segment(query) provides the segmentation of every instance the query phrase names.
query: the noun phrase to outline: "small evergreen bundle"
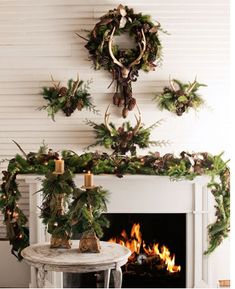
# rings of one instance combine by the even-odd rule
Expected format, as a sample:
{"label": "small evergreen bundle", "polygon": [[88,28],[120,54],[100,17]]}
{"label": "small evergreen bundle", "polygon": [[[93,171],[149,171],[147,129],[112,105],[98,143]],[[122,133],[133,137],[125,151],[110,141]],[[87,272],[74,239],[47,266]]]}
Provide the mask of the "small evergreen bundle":
{"label": "small evergreen bundle", "polygon": [[111,148],[114,154],[119,155],[117,154],[126,155],[129,151],[133,157],[137,154],[137,146],[141,149],[148,148],[151,146],[162,146],[167,144],[168,142],[163,140],[161,141],[151,141],[150,138],[151,131],[161,123],[161,120],[146,128],[145,128],[143,124],[137,122],[137,126],[133,127],[129,122],[124,122],[120,127],[116,128],[114,124],[110,122],[109,124],[105,123],[99,124],[99,125],[91,121],[87,121],[87,124],[93,127],[95,132],[97,141],[93,144],[87,148],[99,145],[103,146],[108,149]]}
{"label": "small evergreen bundle", "polygon": [[[161,109],[165,109],[172,112],[178,114],[176,115],[180,116],[185,112],[186,112],[191,108],[195,108],[195,109],[202,105],[204,101],[200,96],[198,93],[198,89],[203,86],[207,86],[205,84],[201,84],[196,81],[196,80],[192,83],[184,83],[178,80],[174,79],[170,81],[170,87],[164,87],[163,92],[159,94],[157,94],[155,98],[154,98],[157,102],[160,108]],[[175,83],[179,87],[175,88]]]}
{"label": "small evergreen bundle", "polygon": [[42,93],[44,99],[48,101],[47,105],[45,105],[39,108],[40,110],[42,109],[47,110],[48,115],[54,120],[56,114],[60,109],[64,112],[66,116],[70,116],[77,108],[80,112],[84,108],[88,109],[93,112],[97,113],[91,99],[89,92],[88,92],[90,81],[84,84],[84,82],[77,79],[75,82],[73,79],[69,79],[68,82],[67,87],[63,86],[61,88],[60,83],[55,83],[52,77],[53,86],[49,87],[44,87]]}

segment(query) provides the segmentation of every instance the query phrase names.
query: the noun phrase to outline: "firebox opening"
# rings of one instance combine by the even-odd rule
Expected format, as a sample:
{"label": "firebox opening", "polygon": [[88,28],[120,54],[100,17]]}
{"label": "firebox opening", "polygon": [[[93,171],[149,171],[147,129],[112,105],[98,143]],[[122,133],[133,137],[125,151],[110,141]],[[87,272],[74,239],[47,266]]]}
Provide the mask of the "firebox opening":
{"label": "firebox opening", "polygon": [[186,214],[116,214],[106,214],[110,221],[110,228],[105,231],[103,240],[115,242],[123,245],[127,247],[133,252],[126,265],[122,267],[123,273],[123,288],[186,288]]}
{"label": "firebox opening", "polygon": [[[186,288],[186,214],[138,214],[112,213],[106,215],[110,221],[110,227],[104,231],[103,241],[110,241],[115,238],[122,241],[131,246],[131,251],[136,245],[136,251],[126,265],[122,266],[123,276],[122,288]],[[101,288],[104,284],[104,279],[103,272],[89,273],[84,274],[74,273],[64,273],[64,288],[72,288],[76,287],[89,288]],[[167,270],[166,258],[170,262],[173,272]],[[110,288],[114,287],[113,280],[111,273]],[[159,245],[154,247],[155,243]]]}

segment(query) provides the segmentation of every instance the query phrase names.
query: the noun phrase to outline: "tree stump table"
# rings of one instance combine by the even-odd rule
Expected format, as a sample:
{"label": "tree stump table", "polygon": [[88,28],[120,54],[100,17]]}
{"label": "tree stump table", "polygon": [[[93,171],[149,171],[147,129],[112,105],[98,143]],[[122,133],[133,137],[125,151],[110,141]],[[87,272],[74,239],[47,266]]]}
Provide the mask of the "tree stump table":
{"label": "tree stump table", "polygon": [[50,243],[32,245],[26,248],[22,251],[22,255],[26,263],[36,268],[37,274],[37,287],[42,288],[45,286],[45,276],[47,271],[79,273],[83,273],[100,271],[104,271],[104,288],[109,288],[110,273],[112,269],[115,288],[121,288],[122,282],[122,273],[121,266],[127,263],[128,258],[131,254],[131,251],[125,247],[115,243],[105,242],[101,241],[101,253],[78,253],[79,241],[73,240],[73,244],[71,249],[60,249],[50,248]]}

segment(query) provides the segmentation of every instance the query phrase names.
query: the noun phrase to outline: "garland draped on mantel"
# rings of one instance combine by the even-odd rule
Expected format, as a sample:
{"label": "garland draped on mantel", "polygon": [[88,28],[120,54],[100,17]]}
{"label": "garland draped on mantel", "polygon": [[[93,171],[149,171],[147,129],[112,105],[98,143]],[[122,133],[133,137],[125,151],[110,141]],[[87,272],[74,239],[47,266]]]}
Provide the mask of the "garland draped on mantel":
{"label": "garland draped on mantel", "polygon": [[[133,156],[109,155],[106,153],[91,152],[78,155],[74,152],[70,150],[64,150],[62,154],[67,170],[78,174],[90,170],[95,174],[114,174],[121,178],[126,174],[142,174],[149,175],[168,176],[173,180],[181,180],[186,179],[191,180],[200,175],[209,175],[211,179],[208,185],[215,199],[216,217],[216,221],[208,226],[209,246],[205,254],[211,253],[227,237],[230,230],[230,173],[226,162],[222,158],[222,154],[215,156],[205,152],[201,153],[191,153],[182,152],[179,157],[172,154],[166,154],[162,156],[157,152],[142,156]],[[27,154],[18,145],[24,156],[17,154],[14,158],[9,161],[7,171],[3,171],[2,183],[0,191],[0,209],[4,215],[4,220],[6,225],[8,238],[12,247],[12,253],[20,260],[22,249],[29,245],[29,232],[27,226],[27,219],[17,203],[21,196],[17,183],[17,174],[37,174],[44,175],[54,169],[54,160],[58,158],[58,153],[49,150],[46,145],[41,146],[37,153],[31,152]]]}

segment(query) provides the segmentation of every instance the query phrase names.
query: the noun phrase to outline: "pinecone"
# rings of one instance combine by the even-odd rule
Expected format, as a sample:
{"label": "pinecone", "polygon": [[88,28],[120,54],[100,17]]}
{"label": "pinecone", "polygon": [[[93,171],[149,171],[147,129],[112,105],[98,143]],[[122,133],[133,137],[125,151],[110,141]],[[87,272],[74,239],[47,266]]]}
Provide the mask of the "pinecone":
{"label": "pinecone", "polygon": [[122,104],[123,106],[125,102],[124,98],[119,98],[118,101],[118,107],[122,106]]}
{"label": "pinecone", "polygon": [[122,114],[123,118],[126,118],[128,114],[128,108],[124,107],[122,111]]}
{"label": "pinecone", "polygon": [[133,110],[136,104],[136,99],[134,98],[130,98],[128,105],[128,109],[129,111]]}
{"label": "pinecone", "polygon": [[66,115],[66,116],[70,116],[73,112],[74,110],[71,105],[71,102],[68,100],[65,105],[62,109],[63,111]]}
{"label": "pinecone", "polygon": [[80,112],[84,106],[84,104],[83,100],[79,99],[81,100],[78,100],[77,104],[77,108]]}
{"label": "pinecone", "polygon": [[185,95],[186,97],[186,95],[183,90],[177,90],[175,93],[175,94],[177,97],[184,96]]}
{"label": "pinecone", "polygon": [[67,88],[65,87],[61,87],[59,91],[59,96],[61,97],[66,96],[67,92]]}
{"label": "pinecone", "polygon": [[176,110],[176,114],[179,116],[183,116],[181,115],[185,112],[185,108],[183,107],[178,107]]}
{"label": "pinecone", "polygon": [[113,98],[113,103],[114,105],[118,105],[119,101],[118,93],[114,93]]}

